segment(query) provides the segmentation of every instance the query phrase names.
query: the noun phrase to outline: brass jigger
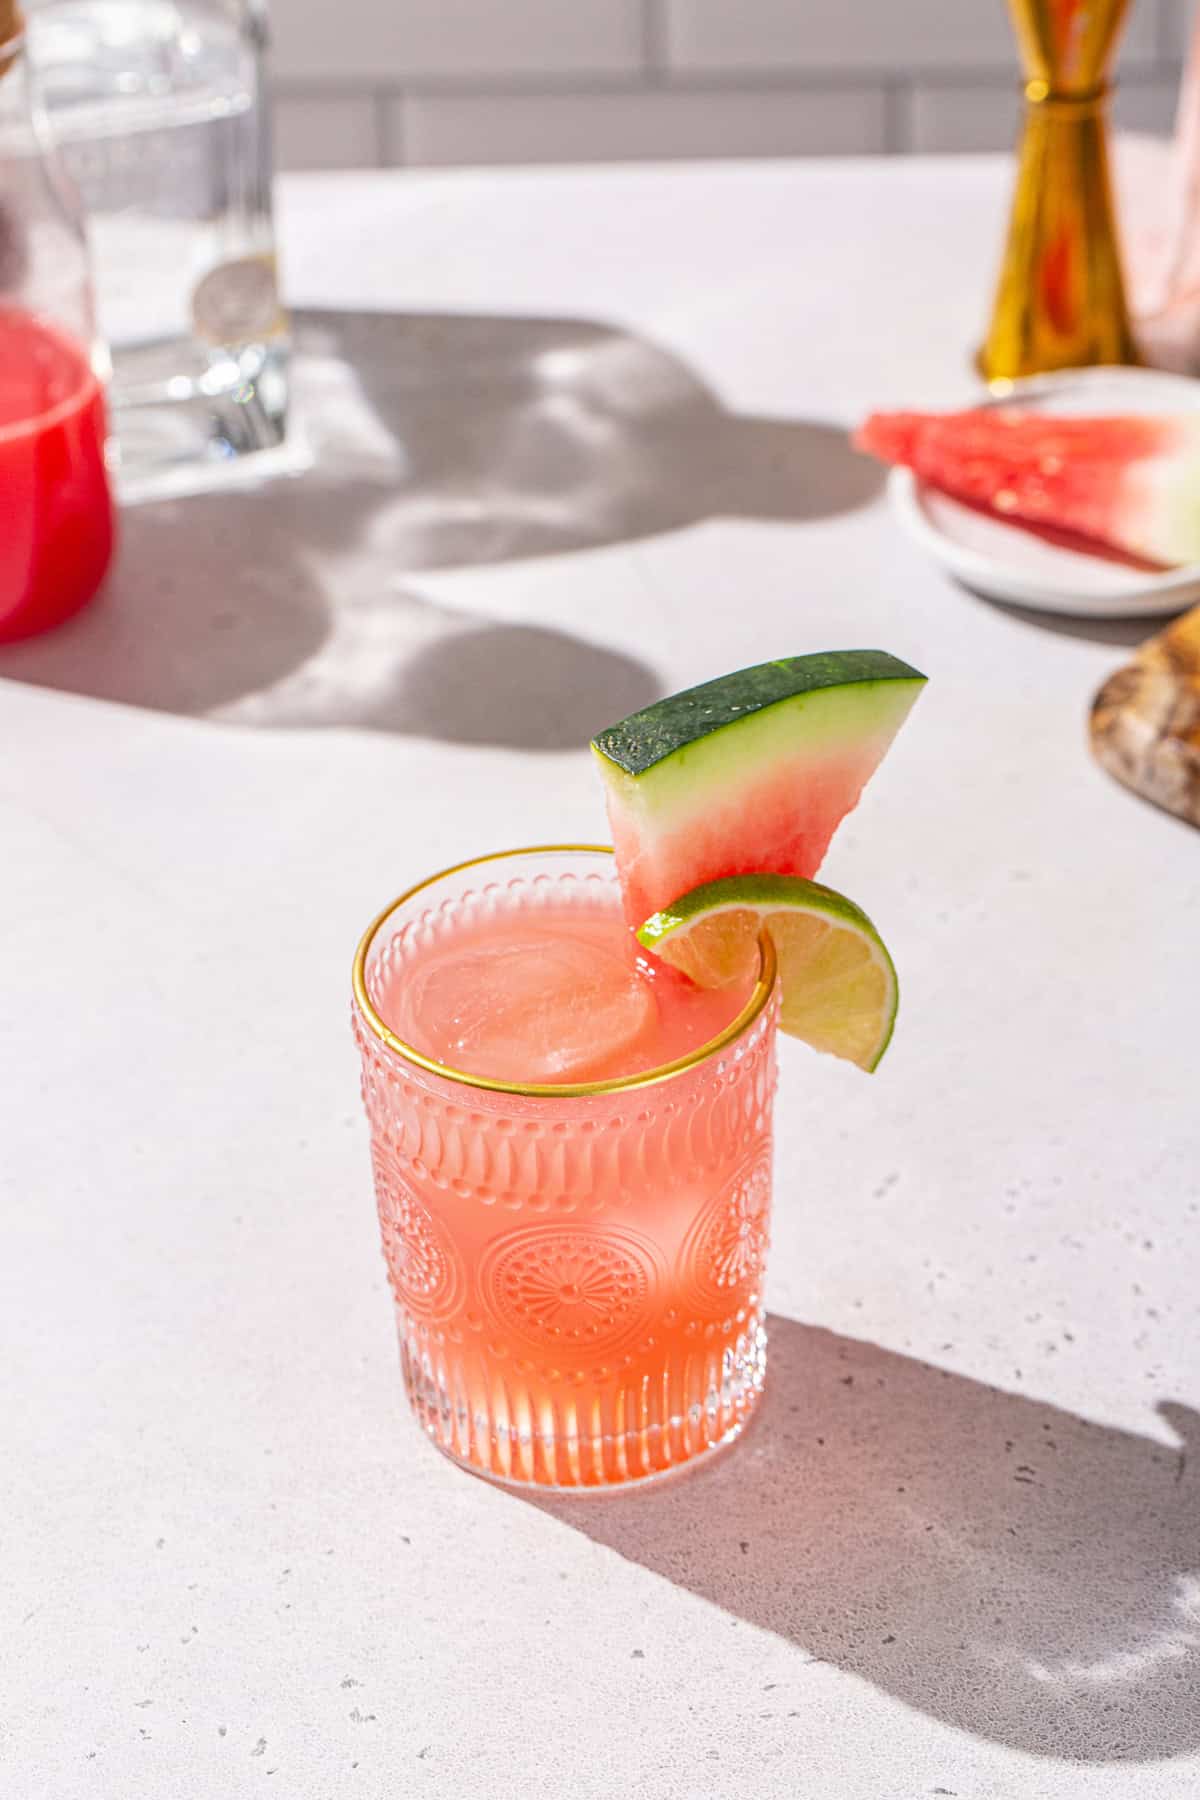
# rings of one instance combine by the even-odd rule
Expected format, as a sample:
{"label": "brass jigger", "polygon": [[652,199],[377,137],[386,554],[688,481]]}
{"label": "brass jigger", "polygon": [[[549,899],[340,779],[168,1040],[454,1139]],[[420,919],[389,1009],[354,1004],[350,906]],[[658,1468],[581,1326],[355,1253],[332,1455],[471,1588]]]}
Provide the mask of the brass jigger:
{"label": "brass jigger", "polygon": [[17,0],[0,0],[0,49],[4,49],[13,40],[20,36],[24,28],[24,23]]}
{"label": "brass jigger", "polygon": [[1138,361],[1126,305],[1108,170],[1106,110],[1110,93],[1107,72],[1130,0],[1009,0],[1024,69],[1026,114],[1007,241],[988,334],[977,358],[980,371],[990,382],[1059,368]]}

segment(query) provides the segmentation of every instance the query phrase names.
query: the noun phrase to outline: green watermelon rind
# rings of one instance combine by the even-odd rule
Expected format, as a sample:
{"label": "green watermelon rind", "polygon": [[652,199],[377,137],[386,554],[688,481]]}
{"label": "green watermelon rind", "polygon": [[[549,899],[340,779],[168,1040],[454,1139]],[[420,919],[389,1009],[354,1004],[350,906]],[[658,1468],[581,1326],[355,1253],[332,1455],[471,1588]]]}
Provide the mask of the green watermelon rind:
{"label": "green watermelon rind", "polygon": [[745,670],[661,702],[598,734],[592,745],[603,779],[621,805],[640,817],[702,813],[713,794],[773,762],[819,757],[880,736],[891,740],[927,679],[911,666],[882,651],[846,651],[790,659]]}
{"label": "green watermelon rind", "polygon": [[818,698],[849,688],[869,692],[890,683],[922,684],[926,677],[890,653],[877,650],[845,650],[775,660],[729,674],[663,699],[597,734],[592,746],[600,757],[636,779],[695,744],[709,742],[723,733],[743,727],[749,719],[792,701],[803,710]]}

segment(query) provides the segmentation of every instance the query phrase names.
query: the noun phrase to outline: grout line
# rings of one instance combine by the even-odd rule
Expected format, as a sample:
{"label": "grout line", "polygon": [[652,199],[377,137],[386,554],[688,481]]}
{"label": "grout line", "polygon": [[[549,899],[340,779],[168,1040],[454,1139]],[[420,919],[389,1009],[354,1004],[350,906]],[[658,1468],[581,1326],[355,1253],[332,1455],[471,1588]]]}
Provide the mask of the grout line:
{"label": "grout line", "polygon": [[[761,94],[782,93],[812,94],[877,93],[898,82],[906,88],[915,83],[952,89],[986,85],[995,91],[1018,90],[1019,83],[1014,73],[999,77],[994,70],[989,73],[956,72],[949,80],[908,71],[898,78],[883,71],[834,74],[831,78],[798,72],[774,72],[742,79],[707,75],[669,79],[663,87],[602,75],[563,79],[502,78],[497,80],[443,82],[415,76],[402,78],[395,89],[381,90],[369,81],[322,84],[278,82],[271,87],[274,99],[394,98],[398,92],[432,98],[495,99],[644,94]],[[1155,79],[1144,71],[1131,79]]]}
{"label": "grout line", "polygon": [[375,110],[378,165],[384,168],[406,166],[406,101],[403,93],[379,90],[373,95]]}
{"label": "grout line", "polygon": [[664,0],[642,0],[642,51],[644,68],[647,78],[647,86],[653,88],[661,86],[669,73],[669,63],[666,21],[663,9]]}
{"label": "grout line", "polygon": [[913,85],[911,81],[903,78],[894,78],[886,81],[883,85],[884,152],[893,155],[904,153],[910,148],[909,144]]}
{"label": "grout line", "polygon": [[[1159,0],[1157,15],[1156,50],[1159,63],[1169,69],[1178,68],[1181,58],[1174,41],[1173,20],[1179,0]],[[1195,5],[1187,9],[1189,16],[1187,26],[1183,32],[1184,48],[1183,54],[1186,59],[1186,46],[1189,33],[1196,23]]]}
{"label": "grout line", "polygon": [[[357,97],[374,92],[418,91],[431,96],[467,97],[554,93],[569,95],[578,92],[636,92],[645,90],[644,69],[612,71],[576,71],[501,75],[493,78],[483,71],[474,75],[448,76],[411,71],[395,72],[383,69],[374,77],[367,73],[359,78],[339,76],[327,81],[320,77],[275,77],[270,84],[272,94],[285,98]],[[396,87],[381,91],[377,85],[379,79],[395,81]]]}
{"label": "grout line", "polygon": [[[393,97],[396,92],[417,93],[430,98],[506,98],[666,92],[719,94],[732,91],[745,93],[878,91],[895,86],[906,91],[916,84],[946,91],[975,87],[1019,91],[1020,79],[1015,64],[1009,68],[979,65],[951,70],[913,67],[899,73],[865,68],[813,72],[802,69],[770,69],[753,72],[713,71],[675,73],[668,68],[630,73],[448,78],[410,74],[397,78],[396,89],[381,90],[370,80],[277,79],[271,83],[271,94],[278,99],[362,98],[368,96]],[[1129,70],[1122,79],[1132,85],[1154,82],[1173,72],[1142,67]],[[661,78],[652,82],[644,78],[649,74]]]}

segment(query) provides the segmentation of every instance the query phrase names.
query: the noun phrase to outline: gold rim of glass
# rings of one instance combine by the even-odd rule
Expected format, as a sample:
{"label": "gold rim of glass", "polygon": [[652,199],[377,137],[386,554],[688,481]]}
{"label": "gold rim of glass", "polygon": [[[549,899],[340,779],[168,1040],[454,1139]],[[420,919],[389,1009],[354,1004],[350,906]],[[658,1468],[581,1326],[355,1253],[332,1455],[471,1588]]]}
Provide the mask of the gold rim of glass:
{"label": "gold rim of glass", "polygon": [[520,1084],[502,1081],[459,1070],[428,1057],[394,1033],[376,1011],[366,987],[366,961],[376,935],[398,909],[426,889],[465,870],[522,856],[574,854],[613,855],[611,846],[592,844],[545,844],[493,852],[452,865],[429,876],[392,900],[370,923],[359,942],[353,964],[353,992],[358,1011],[375,1038],[407,1062],[427,1072],[465,1086],[494,1093],[549,1099],[568,1099],[625,1092],[658,1084],[710,1059],[741,1036],[767,1006],[777,978],[774,945],[766,931],[760,938],[760,966],[753,990],[738,1014],[719,1034],[679,1059],[632,1075],[595,1082],[552,1084]]}

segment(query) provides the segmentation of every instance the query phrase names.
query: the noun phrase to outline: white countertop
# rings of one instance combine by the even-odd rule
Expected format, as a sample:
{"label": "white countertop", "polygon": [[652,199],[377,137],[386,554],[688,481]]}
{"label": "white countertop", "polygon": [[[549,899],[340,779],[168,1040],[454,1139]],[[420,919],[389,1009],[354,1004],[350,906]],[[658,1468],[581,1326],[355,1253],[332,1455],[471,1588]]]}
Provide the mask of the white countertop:
{"label": "white countertop", "polygon": [[[371,352],[393,376],[373,418],[351,378],[313,361],[303,382],[322,467],[267,491],[129,511],[121,570],[106,601],[55,636],[0,653],[0,1095],[0,1632],[4,1642],[0,1786],[6,1800],[459,1799],[717,1800],[1184,1800],[1200,1785],[1200,1128],[1196,1100],[1200,839],[1110,782],[1084,747],[1088,700],[1137,633],[1018,616],[955,589],[898,534],[873,476],[832,430],[874,405],[950,402],[965,392],[1003,222],[1004,165],[988,160],[293,178],[282,192],[289,293],[298,305],[425,314]],[[348,1012],[348,960],[364,920],[414,877],[484,848],[603,833],[602,800],[582,740],[649,696],[770,655],[879,644],[928,671],[930,687],[824,869],[875,916],[895,952],[905,993],[896,1043],[874,1081],[788,1045],[781,1061],[769,1396],[744,1444],[720,1465],[655,1494],[535,1504],[463,1475],[423,1441],[407,1414],[377,1236]],[[409,432],[409,485],[385,425]]]}

